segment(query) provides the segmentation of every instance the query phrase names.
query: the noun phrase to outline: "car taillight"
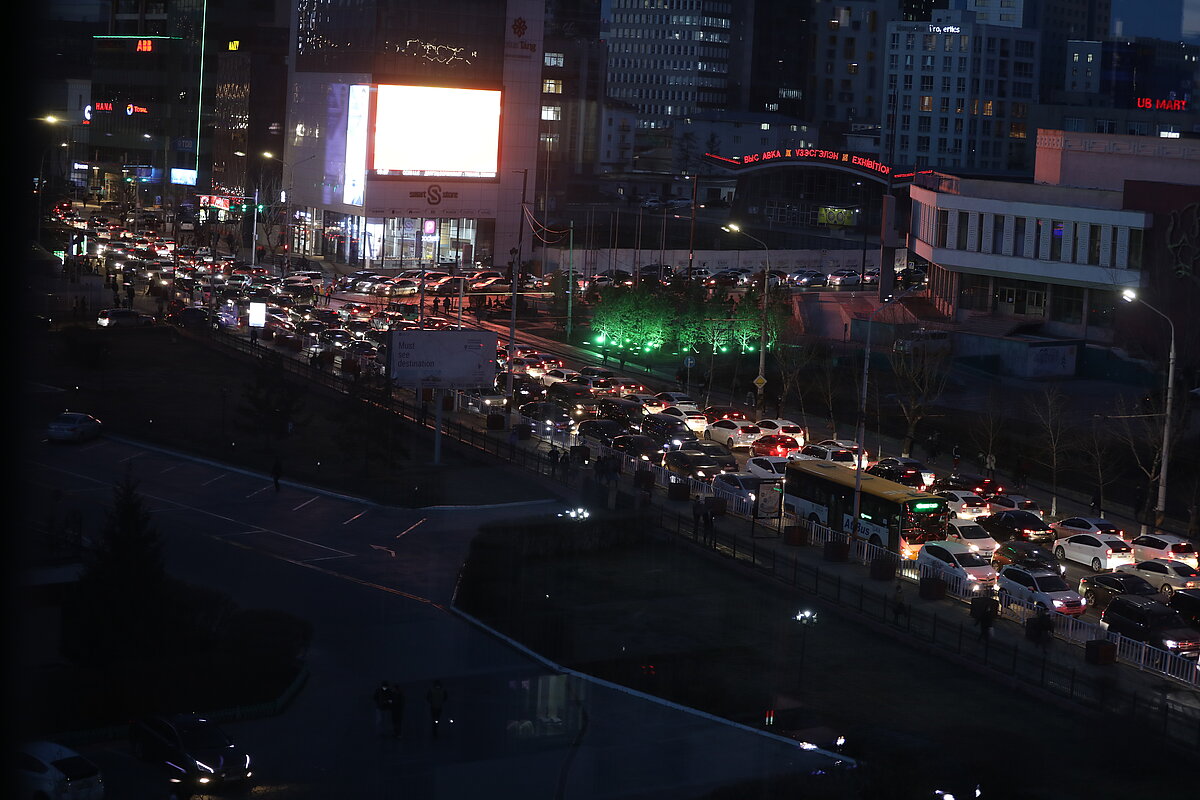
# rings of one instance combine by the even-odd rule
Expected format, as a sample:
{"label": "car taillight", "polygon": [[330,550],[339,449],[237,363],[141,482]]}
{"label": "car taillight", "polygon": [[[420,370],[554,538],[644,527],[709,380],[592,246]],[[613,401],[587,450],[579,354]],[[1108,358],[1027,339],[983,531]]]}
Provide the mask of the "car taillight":
{"label": "car taillight", "polygon": [[1106,557],[1111,557],[1113,553],[1114,552],[1110,549],[1109,548],[1106,552]]}

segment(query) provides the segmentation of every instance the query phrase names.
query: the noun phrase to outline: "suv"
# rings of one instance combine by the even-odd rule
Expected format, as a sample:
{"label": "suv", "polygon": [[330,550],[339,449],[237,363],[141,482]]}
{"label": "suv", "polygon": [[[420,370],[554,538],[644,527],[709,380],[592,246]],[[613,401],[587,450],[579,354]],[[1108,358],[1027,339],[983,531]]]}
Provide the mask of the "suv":
{"label": "suv", "polygon": [[1074,616],[1083,614],[1087,606],[1086,600],[1070,588],[1058,570],[1010,564],[1002,568],[999,574],[998,585],[1002,603],[1007,604],[1009,598],[1025,602],[1044,609]]}
{"label": "suv", "polygon": [[1188,626],[1179,612],[1159,601],[1139,596],[1123,595],[1114,598],[1103,612],[1100,625],[1107,630],[1169,652],[1193,658],[1200,658],[1200,632]]}
{"label": "suv", "polygon": [[641,422],[641,432],[645,435],[652,437],[663,444],[664,448],[669,450],[678,449],[687,443],[698,441],[696,434],[682,421],[674,417],[660,414],[652,414],[644,417]]}
{"label": "suv", "polygon": [[1182,589],[1174,591],[1167,602],[1169,606],[1178,612],[1190,626],[1200,629],[1200,589]]}

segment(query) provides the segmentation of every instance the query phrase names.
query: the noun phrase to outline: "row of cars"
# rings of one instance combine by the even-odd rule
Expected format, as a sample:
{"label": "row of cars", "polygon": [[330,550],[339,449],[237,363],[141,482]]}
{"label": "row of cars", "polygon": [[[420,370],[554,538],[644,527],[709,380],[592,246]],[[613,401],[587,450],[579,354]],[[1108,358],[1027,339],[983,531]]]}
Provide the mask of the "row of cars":
{"label": "row of cars", "polygon": [[[503,273],[495,270],[474,270],[461,275],[453,275],[448,271],[436,269],[411,269],[395,274],[388,274],[367,270],[357,271],[339,279],[337,286],[343,291],[389,297],[413,297],[422,293],[438,296],[456,296],[462,293],[477,293],[482,294],[512,292],[511,280]],[[536,291],[544,287],[543,281],[535,276],[523,276],[520,287],[521,291]]]}
{"label": "row of cars", "polygon": [[[589,277],[580,277],[581,288],[604,288],[614,286],[630,286],[647,281],[668,285],[678,282],[697,281],[710,288],[736,289],[740,288],[761,287],[764,280],[763,270],[739,267],[714,270],[701,266],[674,268],[664,265],[650,265],[633,270],[612,269],[600,271]],[[806,288],[829,287],[851,287],[879,284],[880,270],[872,266],[866,269],[842,268],[829,271],[808,267],[788,271],[768,269],[765,279],[769,288],[786,287]],[[922,270],[911,268],[897,273],[897,281],[903,285],[919,285],[925,282],[926,276]]]}

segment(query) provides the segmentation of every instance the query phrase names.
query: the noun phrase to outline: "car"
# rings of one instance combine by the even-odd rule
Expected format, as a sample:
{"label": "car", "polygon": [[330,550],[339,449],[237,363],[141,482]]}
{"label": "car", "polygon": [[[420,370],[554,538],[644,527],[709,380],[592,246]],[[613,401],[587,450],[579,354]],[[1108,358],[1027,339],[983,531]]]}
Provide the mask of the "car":
{"label": "car", "polygon": [[629,434],[629,427],[615,420],[609,419],[588,419],[577,424],[576,433],[579,438],[584,441],[608,447],[616,437]]}
{"label": "car", "polygon": [[1068,560],[1088,565],[1094,573],[1113,569],[1119,565],[1133,563],[1133,555],[1131,546],[1119,537],[1102,534],[1081,533],[1057,539],[1052,550],[1060,561]]}
{"label": "car", "polygon": [[601,378],[616,379],[617,375],[613,371],[603,367],[589,366],[584,366],[579,371],[581,375]]}
{"label": "car", "polygon": [[1041,518],[1032,512],[1021,510],[1007,510],[994,514],[978,517],[976,521],[981,525],[998,541],[1007,541],[1011,539],[1044,543],[1048,543],[1054,540],[1054,532]]}
{"label": "car", "polygon": [[1124,595],[1112,599],[1101,616],[1101,627],[1106,630],[1176,655],[1191,658],[1200,658],[1200,631],[1189,626],[1179,612],[1158,600],[1147,597]]}
{"label": "car", "polygon": [[997,573],[988,559],[965,543],[951,541],[926,542],[921,548],[916,558],[918,567],[924,566],[931,571],[955,577],[964,581],[964,587],[969,587],[972,592],[981,592],[990,591],[997,581]]}
{"label": "car", "polygon": [[550,370],[564,367],[562,360],[550,355],[541,353],[533,353],[519,357],[524,360],[526,373],[533,377],[539,378]]}
{"label": "car", "polygon": [[990,562],[999,545],[988,533],[984,528],[972,520],[964,519],[951,519],[947,521],[946,536],[946,541],[962,543]]}
{"label": "car", "polygon": [[918,460],[906,457],[885,457],[875,462],[867,471],[889,480],[923,490],[931,486],[935,478],[935,473]]}
{"label": "car", "polygon": [[862,274],[862,281],[864,285],[871,285],[879,283],[880,276],[880,272],[879,268],[867,268]]}
{"label": "car", "polygon": [[546,401],[535,401],[521,405],[518,409],[520,416],[528,420],[543,435],[562,434],[570,430],[573,424],[573,418],[563,406],[557,403]]}
{"label": "car", "polygon": [[1060,574],[1065,574],[1066,567],[1056,559],[1050,550],[1031,542],[1017,541],[1011,541],[999,545],[993,553],[992,559],[993,565],[998,568],[1008,564],[1015,564],[1042,568],[1056,571]]}
{"label": "car", "polygon": [[857,270],[849,269],[840,269],[828,274],[828,284],[831,286],[858,286],[861,281],[860,274]]}
{"label": "car", "polygon": [[640,434],[628,434],[614,437],[610,444],[611,448],[623,454],[626,458],[640,462],[652,462],[659,463],[662,451],[662,447],[659,441],[651,437]]}
{"label": "car", "polygon": [[760,428],[764,435],[788,435],[793,437],[803,446],[807,439],[807,432],[802,426],[795,422],[787,419],[765,418],[755,422],[756,426]]}
{"label": "car", "polygon": [[993,514],[1001,511],[1018,509],[1028,511],[1044,519],[1044,513],[1037,501],[1021,495],[1009,494],[994,494],[988,500],[988,513]]}
{"label": "car", "polygon": [[1081,533],[1098,534],[1106,535],[1124,539],[1126,535],[1125,530],[1107,519],[1088,517],[1069,517],[1062,520],[1050,523],[1050,527],[1054,530],[1059,538]]}
{"label": "car", "polygon": [[639,403],[621,398],[609,396],[600,396],[597,401],[600,416],[608,419],[617,420],[631,429],[636,429],[640,427],[641,420],[646,414],[644,407]]}
{"label": "car", "polygon": [[740,467],[737,459],[731,451],[725,446],[716,442],[697,440],[685,443],[680,448],[703,453],[717,462],[723,472],[731,472],[738,471]]}
{"label": "car", "polygon": [[576,374],[568,378],[567,382],[573,383],[589,389],[595,396],[612,395],[616,395],[616,389],[611,379],[595,376]]}
{"label": "car", "polygon": [[472,282],[469,287],[469,291],[473,293],[511,293],[512,286],[508,279],[503,277],[494,277]]}
{"label": "car", "polygon": [[934,493],[948,501],[947,505],[951,518],[968,519],[975,519],[988,513],[986,500],[974,493],[962,490],[942,490]]}
{"label": "car", "polygon": [[655,397],[667,406],[674,406],[686,410],[699,412],[699,408],[697,404],[689,395],[679,392],[668,392],[657,393]]}
{"label": "car", "polygon": [[59,414],[47,424],[45,433],[48,440],[54,442],[80,442],[94,439],[100,436],[102,432],[102,423],[96,418],[84,413],[67,411]]}
{"label": "car", "polygon": [[961,490],[971,492],[986,499],[995,494],[1004,493],[1004,487],[998,480],[975,474],[955,471],[949,475],[936,480],[931,488],[935,491],[948,490]]}
{"label": "car", "polygon": [[685,444],[698,441],[696,434],[683,422],[677,418],[660,414],[651,414],[643,418],[641,422],[641,432],[658,440],[663,450],[673,450],[682,448]]}
{"label": "car", "polygon": [[823,445],[810,444],[801,448],[797,457],[808,459],[830,461],[853,469],[856,463],[854,453],[848,449],[827,447]]}
{"label": "car", "polygon": [[1138,536],[1131,540],[1134,556],[1138,561],[1161,558],[1177,560],[1187,563],[1194,567],[1200,566],[1197,561],[1197,551],[1192,542],[1184,538],[1167,534],[1154,533]]}
{"label": "car", "polygon": [[813,269],[800,269],[789,274],[789,280],[793,285],[801,287],[806,287],[827,286],[828,280],[826,274],[819,270]]}
{"label": "car", "polygon": [[832,449],[837,449],[846,450],[857,456],[858,463],[864,468],[869,464],[869,454],[863,449],[855,441],[842,439],[828,439],[816,443],[820,446]]}
{"label": "car", "polygon": [[503,412],[506,406],[506,397],[504,393],[484,388],[475,388],[461,393],[461,405],[470,411],[481,414],[487,414],[495,412]]}
{"label": "car", "polygon": [[718,463],[706,454],[692,450],[679,449],[664,453],[662,459],[662,466],[669,473],[676,476],[705,481],[711,480],[722,471]]}
{"label": "car", "polygon": [[400,297],[410,297],[418,295],[421,290],[421,283],[416,280],[405,278],[394,278],[375,284],[371,287],[371,293],[383,296]]}
{"label": "car", "polygon": [[96,764],[72,749],[50,741],[31,741],[18,746],[9,761],[12,786],[20,800],[103,800],[105,787],[102,775]]}
{"label": "car", "polygon": [[560,403],[575,419],[581,419],[599,416],[599,410],[597,400],[588,388],[567,382],[560,382],[547,387],[547,401]]}
{"label": "car", "polygon": [[622,396],[623,399],[634,401],[640,403],[647,414],[653,414],[658,413],[669,405],[657,397],[646,393],[629,393]]}
{"label": "car", "polygon": [[729,406],[708,406],[703,412],[707,420],[711,423],[721,419],[740,420],[745,421],[749,420],[748,415],[739,409]]}
{"label": "car", "polygon": [[738,447],[749,447],[762,433],[758,426],[744,420],[730,419],[718,419],[707,424],[704,429],[703,439],[723,442],[731,449]]}
{"label": "car", "polygon": [[661,414],[674,417],[681,420],[693,431],[698,433],[705,432],[708,425],[707,419],[702,412],[691,410],[678,406],[669,406],[658,412]]}
{"label": "car", "polygon": [[1089,606],[1095,609],[1103,608],[1115,597],[1122,595],[1147,596],[1156,598],[1160,596],[1157,588],[1140,576],[1121,572],[1107,572],[1094,575],[1085,575],[1080,580],[1078,591],[1088,602]]}
{"label": "car", "polygon": [[319,332],[317,338],[320,343],[338,348],[343,348],[355,339],[354,335],[351,331],[341,328],[327,328]]}
{"label": "car", "polygon": [[102,328],[133,327],[144,327],[153,325],[155,321],[154,317],[131,309],[121,308],[111,308],[99,311],[97,316],[96,325]]}
{"label": "car", "polygon": [[756,500],[757,494],[764,483],[778,484],[777,480],[767,478],[747,472],[738,472],[724,472],[714,477],[712,483],[712,489],[714,494],[734,497],[752,502]]}
{"label": "car", "polygon": [[650,389],[643,384],[632,379],[622,378],[614,378],[614,383],[622,397],[625,397],[632,394],[642,395],[648,397],[654,396]]}
{"label": "car", "polygon": [[546,371],[541,377],[541,382],[548,387],[556,383],[564,382],[579,374],[578,372],[572,369],[564,368],[557,368]]}
{"label": "car", "polygon": [[464,293],[468,290],[468,282],[466,278],[461,276],[447,276],[440,279],[435,283],[427,285],[426,291],[434,295],[447,296],[457,295]]}
{"label": "car", "polygon": [[780,434],[758,436],[750,445],[750,453],[755,456],[789,456],[800,451],[801,447],[799,443],[794,437]]}
{"label": "car", "polygon": [[172,776],[191,788],[212,789],[223,785],[244,783],[252,777],[251,759],[248,753],[238,747],[217,724],[201,716],[190,714],[148,716],[130,723],[129,740],[134,754],[138,759],[163,764],[173,772]]}
{"label": "car", "polygon": [[1088,605],[1084,598],[1072,590],[1057,570],[1010,564],[1001,568],[997,582],[1001,603],[1008,604],[1010,598],[1032,604],[1036,607],[1072,616],[1083,614]]}
{"label": "car", "polygon": [[[1188,624],[1195,628],[1200,629],[1200,589],[1180,589],[1174,591],[1166,601],[1169,606],[1179,612]],[[1131,578],[1136,576],[1127,576]]]}
{"label": "car", "polygon": [[[529,402],[544,400],[547,395],[547,388],[541,383],[521,374],[512,374],[512,392],[515,399],[515,404],[519,405]],[[494,387],[497,393],[507,396],[508,388],[509,373],[500,371],[495,378]]]}
{"label": "car", "polygon": [[1165,595],[1169,596],[1178,589],[1193,589],[1200,588],[1200,572],[1194,567],[1184,562],[1168,559],[1152,559],[1118,566],[1115,571],[1125,572],[1142,577],[1158,588]]}
{"label": "car", "polygon": [[770,456],[750,457],[746,463],[746,470],[754,475],[770,479],[778,479],[783,477],[787,464],[792,460],[788,457]]}

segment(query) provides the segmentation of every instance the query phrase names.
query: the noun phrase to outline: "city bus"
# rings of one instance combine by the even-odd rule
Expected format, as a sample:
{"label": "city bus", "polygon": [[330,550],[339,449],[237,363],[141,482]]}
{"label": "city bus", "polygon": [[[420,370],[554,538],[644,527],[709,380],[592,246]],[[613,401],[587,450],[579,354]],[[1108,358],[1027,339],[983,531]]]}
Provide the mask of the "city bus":
{"label": "city bus", "polygon": [[[914,559],[925,541],[944,539],[948,512],[946,499],[863,472],[861,479],[860,520],[856,536],[874,545],[884,547],[906,559]],[[784,480],[784,501],[786,510],[805,520],[825,525],[836,531],[850,533],[854,531],[853,520],[856,471],[835,462],[799,459],[787,463]]]}

